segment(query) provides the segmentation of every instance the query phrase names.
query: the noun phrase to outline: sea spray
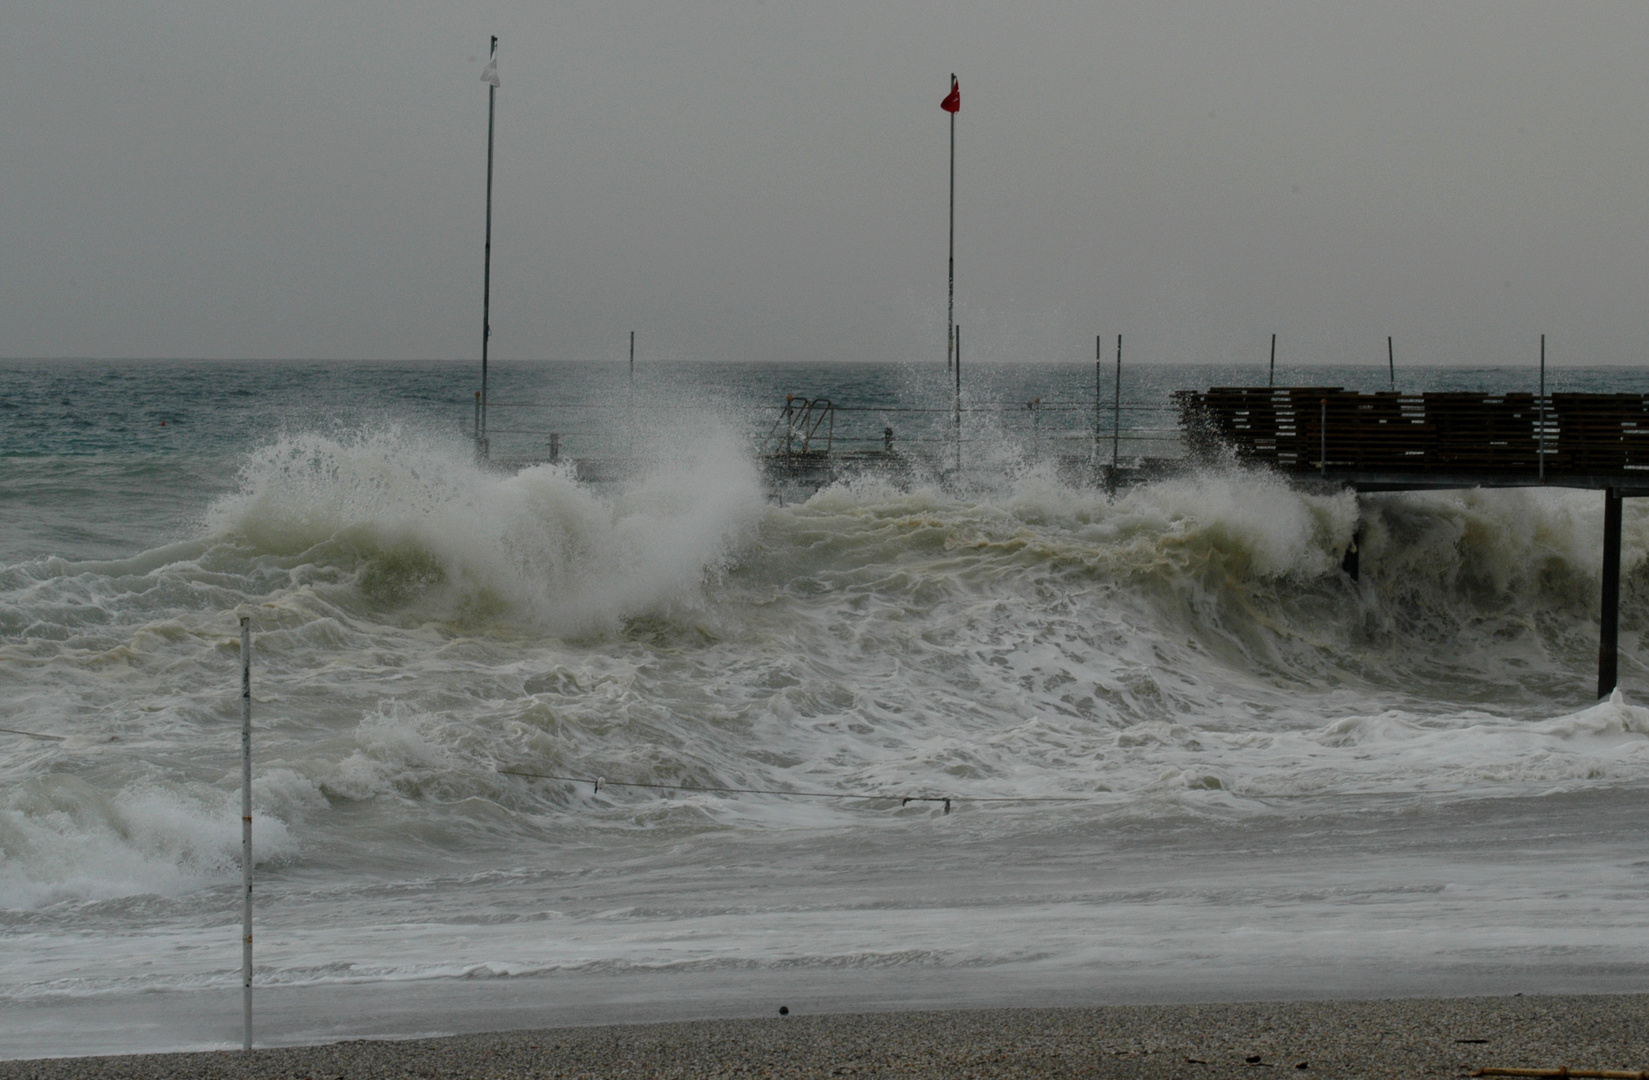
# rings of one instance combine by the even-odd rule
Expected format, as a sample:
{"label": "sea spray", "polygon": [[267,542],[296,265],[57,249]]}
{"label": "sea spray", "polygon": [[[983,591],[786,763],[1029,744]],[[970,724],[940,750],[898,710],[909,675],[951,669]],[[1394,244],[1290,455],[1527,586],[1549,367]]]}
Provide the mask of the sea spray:
{"label": "sea spray", "polygon": [[[0,908],[37,908],[67,901],[99,901],[131,895],[179,896],[238,878],[239,814],[229,793],[212,784],[150,778],[131,780],[112,790],[92,780],[54,770],[10,788],[0,800]],[[274,862],[293,854],[297,848],[285,822],[260,807],[254,812],[260,862]]]}
{"label": "sea spray", "polygon": [[617,494],[604,496],[576,482],[572,465],[540,465],[505,474],[473,461],[456,445],[417,439],[402,431],[388,429],[345,439],[313,434],[292,436],[256,451],[242,469],[238,492],[218,502],[208,514],[208,532],[218,540],[293,562],[330,564],[355,573],[359,595],[375,608],[408,609],[417,617],[473,620],[499,614],[561,636],[613,632],[625,619],[691,602],[706,573],[726,565],[737,539],[751,529],[766,506],[752,464],[727,439],[705,438]]}

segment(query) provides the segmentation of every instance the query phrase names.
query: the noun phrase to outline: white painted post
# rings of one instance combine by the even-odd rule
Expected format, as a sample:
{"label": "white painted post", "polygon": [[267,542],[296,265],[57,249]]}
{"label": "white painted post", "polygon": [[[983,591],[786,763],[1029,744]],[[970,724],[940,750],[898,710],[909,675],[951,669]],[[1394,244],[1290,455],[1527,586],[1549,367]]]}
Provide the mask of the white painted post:
{"label": "white painted post", "polygon": [[243,900],[243,954],[242,958],[244,1035],[243,1052],[250,1053],[252,1049],[253,906],[252,809],[250,650],[251,646],[249,617],[243,615],[240,620],[242,671],[242,850],[244,895]]}

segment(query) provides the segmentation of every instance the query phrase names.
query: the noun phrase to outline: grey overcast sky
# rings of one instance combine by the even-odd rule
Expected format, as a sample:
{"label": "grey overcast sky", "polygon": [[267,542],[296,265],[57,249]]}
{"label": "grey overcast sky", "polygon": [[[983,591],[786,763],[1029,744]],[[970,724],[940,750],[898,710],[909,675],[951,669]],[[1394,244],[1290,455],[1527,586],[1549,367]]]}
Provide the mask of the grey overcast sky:
{"label": "grey overcast sky", "polygon": [[1390,333],[1401,364],[1532,362],[1544,331],[1554,364],[1639,364],[1649,353],[1649,3],[1217,3],[1002,0],[691,0],[676,3],[381,0],[11,0],[0,8],[0,357],[461,358],[478,356],[487,94],[480,80],[490,33],[501,37],[493,279],[494,356],[616,361],[637,329],[642,359],[944,361],[948,77],[960,75],[956,315],[975,361],[1090,358],[1095,334],[1127,334],[1134,361],[1262,361],[1275,330],[1281,362],[1383,363]]}

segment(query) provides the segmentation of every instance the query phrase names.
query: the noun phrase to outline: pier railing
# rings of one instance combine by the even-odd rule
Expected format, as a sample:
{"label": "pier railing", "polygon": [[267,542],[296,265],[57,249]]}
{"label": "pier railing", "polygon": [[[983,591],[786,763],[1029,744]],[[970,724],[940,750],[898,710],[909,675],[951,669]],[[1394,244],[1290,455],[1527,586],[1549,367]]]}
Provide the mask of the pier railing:
{"label": "pier railing", "polygon": [[1334,387],[1226,388],[1173,394],[1191,455],[1205,459],[1227,451],[1246,463],[1265,465],[1286,473],[1314,472],[1327,476],[1482,477],[1486,480],[1572,480],[1622,476],[1649,486],[1649,396],[1638,394],[1422,393],[1362,393]]}
{"label": "pier railing", "polygon": [[[858,405],[792,395],[779,405],[746,404],[710,406],[704,409],[740,429],[753,453],[767,464],[783,463],[795,469],[844,466],[872,461],[926,462],[939,472],[953,468],[958,446],[966,468],[984,461],[1056,462],[1069,469],[1125,469],[1184,458],[1187,448],[1177,406],[1167,398],[1144,400],[965,400],[959,405]],[[654,448],[649,443],[681,423],[685,406],[668,404],[493,402],[487,406],[492,418],[484,433],[477,424],[476,441],[484,456],[510,466],[572,459],[582,474],[596,479],[638,467]]]}

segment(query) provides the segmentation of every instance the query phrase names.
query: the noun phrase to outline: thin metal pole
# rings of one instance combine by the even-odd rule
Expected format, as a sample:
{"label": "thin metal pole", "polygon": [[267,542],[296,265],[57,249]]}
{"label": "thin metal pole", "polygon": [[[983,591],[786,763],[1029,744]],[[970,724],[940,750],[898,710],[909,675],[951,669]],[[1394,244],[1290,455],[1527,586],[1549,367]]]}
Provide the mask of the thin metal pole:
{"label": "thin metal pole", "polygon": [[1394,354],[1392,337],[1388,335],[1388,365],[1390,376],[1391,389],[1395,392]]}
{"label": "thin metal pole", "polygon": [[633,329],[630,333],[629,368],[629,456],[634,457],[635,423],[635,343],[636,333]]}
{"label": "thin metal pole", "polygon": [[1119,332],[1117,339],[1115,384],[1113,404],[1113,459],[1112,466],[1114,475],[1119,463],[1120,425],[1120,410],[1121,358],[1122,336]]}
{"label": "thin metal pole", "polygon": [[1095,389],[1093,427],[1094,446],[1093,455],[1097,469],[1101,441],[1102,373],[1102,359],[1103,335],[1096,335]]}
{"label": "thin metal pole", "polygon": [[[489,112],[487,147],[486,193],[486,225],[483,294],[483,335],[480,426],[482,455],[486,456],[486,414],[490,333],[490,271],[495,107],[497,86],[489,82]],[[491,36],[491,61],[496,62],[499,38]]]}
{"label": "thin metal pole", "polygon": [[961,378],[960,355],[960,327],[953,327],[953,336],[955,345],[954,366],[954,398],[955,467],[958,483],[960,483],[962,454],[961,449],[962,436],[961,419]]}
{"label": "thin metal pole", "polygon": [[1546,430],[1545,413],[1546,404],[1545,381],[1545,346],[1546,334],[1541,334],[1539,379],[1538,410],[1538,478],[1543,483],[1544,477]]}
{"label": "thin metal pole", "polygon": [[250,674],[251,652],[249,616],[240,618],[242,671],[241,687],[242,707],[241,741],[242,750],[242,851],[244,896],[243,901],[243,1052],[251,1053],[253,1037],[253,876],[252,833],[251,704]]}
{"label": "thin metal pole", "polygon": [[1270,365],[1268,379],[1268,387],[1274,386],[1276,343],[1277,334],[1272,333],[1271,340]]}
{"label": "thin metal pole", "polygon": [[[947,326],[949,330],[947,348],[947,368],[959,362],[959,346],[958,333],[954,321],[954,253],[956,122],[957,113],[953,111],[950,115],[949,213],[948,295],[947,310]],[[952,73],[953,88],[956,84],[956,74]]]}

